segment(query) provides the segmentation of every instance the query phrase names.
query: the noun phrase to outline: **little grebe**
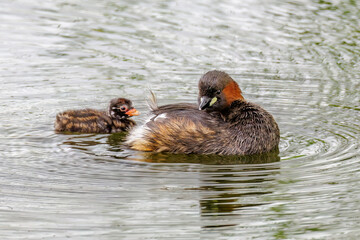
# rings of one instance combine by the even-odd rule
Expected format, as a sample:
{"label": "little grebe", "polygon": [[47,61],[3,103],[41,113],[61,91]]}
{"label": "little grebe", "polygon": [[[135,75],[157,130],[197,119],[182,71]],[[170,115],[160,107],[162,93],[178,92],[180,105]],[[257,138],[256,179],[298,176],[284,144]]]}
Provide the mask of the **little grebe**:
{"label": "little grebe", "polygon": [[60,113],[56,116],[55,127],[55,131],[60,132],[69,132],[92,133],[112,133],[126,131],[136,125],[136,123],[128,117],[139,115],[139,112],[132,106],[132,102],[130,100],[123,98],[116,98],[111,100],[107,111],[102,111],[91,109],[74,110],[70,110]]}
{"label": "little grebe", "polygon": [[198,101],[198,105],[184,103],[167,105],[158,107],[153,96],[153,103],[150,104],[152,116],[144,125],[137,127],[132,130],[127,138],[127,144],[133,149],[143,151],[148,151],[178,153],[213,154],[230,155],[248,155],[268,152],[278,148],[280,134],[278,126],[271,114],[258,105],[244,100],[238,85],[226,72],[216,71],[210,71],[201,77],[198,86],[199,90]]}

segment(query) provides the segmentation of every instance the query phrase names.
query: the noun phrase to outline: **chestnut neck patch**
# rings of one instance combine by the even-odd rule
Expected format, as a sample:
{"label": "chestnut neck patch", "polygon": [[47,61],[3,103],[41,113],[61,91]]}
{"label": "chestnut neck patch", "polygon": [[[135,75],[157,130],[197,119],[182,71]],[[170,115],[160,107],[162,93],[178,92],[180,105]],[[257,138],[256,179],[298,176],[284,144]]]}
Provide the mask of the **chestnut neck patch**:
{"label": "chestnut neck patch", "polygon": [[242,93],[238,85],[235,81],[230,81],[225,87],[222,92],[223,92],[226,98],[228,105],[231,105],[232,102],[236,100],[244,100],[244,99],[241,93]]}

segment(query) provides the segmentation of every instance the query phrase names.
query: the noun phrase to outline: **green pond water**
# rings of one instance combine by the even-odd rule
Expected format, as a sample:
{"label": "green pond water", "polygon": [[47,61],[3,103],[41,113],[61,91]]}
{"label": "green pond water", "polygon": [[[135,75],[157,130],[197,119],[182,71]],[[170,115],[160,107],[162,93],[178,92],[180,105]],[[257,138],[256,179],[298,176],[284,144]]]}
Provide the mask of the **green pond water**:
{"label": "green pond water", "polygon": [[[0,2],[0,235],[2,239],[360,239],[360,27],[360,2],[352,0],[285,1],[275,0],[172,1],[58,0],[14,0]],[[154,91],[160,103],[197,102],[197,80],[206,72],[214,69],[226,71],[238,82],[246,99],[259,104],[273,114],[281,130],[280,153],[262,156],[240,157],[152,154],[130,150],[123,145],[124,134],[56,134],[53,129],[56,113],[68,109],[91,108],[105,109],[110,99],[117,97],[129,97],[142,114],[134,119],[140,124],[147,118],[146,97],[150,88]]]}

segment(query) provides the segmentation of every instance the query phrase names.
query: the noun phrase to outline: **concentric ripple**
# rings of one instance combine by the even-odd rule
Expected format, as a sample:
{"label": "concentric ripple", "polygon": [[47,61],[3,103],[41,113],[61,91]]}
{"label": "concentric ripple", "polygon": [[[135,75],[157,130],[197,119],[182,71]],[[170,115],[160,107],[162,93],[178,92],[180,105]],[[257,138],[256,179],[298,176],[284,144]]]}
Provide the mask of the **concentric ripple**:
{"label": "concentric ripple", "polygon": [[[275,0],[177,1],[82,1],[55,0],[37,1],[13,0],[0,3],[0,27],[2,31],[0,49],[0,235],[2,239],[237,239],[295,239],[358,239],[360,235],[359,197],[360,163],[360,82],[358,33],[360,8],[356,1],[281,1]],[[142,114],[135,120],[140,124],[146,119],[148,110],[146,104],[147,89],[152,89],[157,95],[160,104],[197,101],[197,80],[203,73],[212,69],[226,70],[239,84],[247,100],[260,104],[274,115],[281,129],[280,151],[258,156],[215,156],[156,154],[132,151],[122,144],[126,134],[55,134],[52,125],[57,112],[73,108],[92,108],[105,109],[109,99],[119,96],[129,97]]]}

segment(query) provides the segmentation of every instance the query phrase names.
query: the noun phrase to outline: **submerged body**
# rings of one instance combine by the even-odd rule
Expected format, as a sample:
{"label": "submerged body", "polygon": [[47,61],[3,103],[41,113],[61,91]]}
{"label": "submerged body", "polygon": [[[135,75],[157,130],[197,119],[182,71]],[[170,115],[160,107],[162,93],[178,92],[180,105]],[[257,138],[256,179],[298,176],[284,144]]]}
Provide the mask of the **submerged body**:
{"label": "submerged body", "polygon": [[145,124],[134,129],[128,137],[127,143],[131,148],[142,151],[181,153],[211,154],[232,155],[248,155],[268,152],[277,149],[279,141],[279,128],[272,115],[258,105],[245,101],[238,86],[226,73],[217,71],[211,71],[206,74],[200,79],[199,86],[199,104],[174,104],[157,107],[154,103],[152,107],[152,116]]}
{"label": "submerged body", "polygon": [[60,113],[56,116],[55,127],[55,131],[60,132],[68,132],[91,133],[114,133],[118,132],[127,131],[137,124],[132,120],[128,118],[139,114],[136,109],[132,107],[132,103],[129,99],[120,98],[111,100],[108,111],[103,111],[92,109],[70,110]]}

